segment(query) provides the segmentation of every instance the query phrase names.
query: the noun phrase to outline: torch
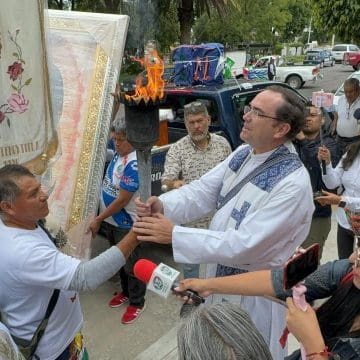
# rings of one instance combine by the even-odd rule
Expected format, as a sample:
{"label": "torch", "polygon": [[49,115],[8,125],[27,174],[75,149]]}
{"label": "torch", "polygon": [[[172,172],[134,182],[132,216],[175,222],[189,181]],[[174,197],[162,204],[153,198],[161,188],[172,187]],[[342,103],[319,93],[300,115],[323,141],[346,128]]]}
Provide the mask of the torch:
{"label": "torch", "polygon": [[156,143],[159,138],[159,105],[164,96],[164,81],[162,77],[164,69],[164,64],[157,52],[152,42],[149,42],[145,49],[145,57],[140,62],[145,66],[147,73],[147,85],[144,85],[140,78],[136,82],[135,95],[124,95],[125,115],[125,119],[127,131],[127,139],[136,151],[137,157],[139,177],[139,186],[140,198],[142,202],[146,202],[151,195],[151,148]]}
{"label": "torch", "polygon": [[143,99],[138,103],[133,103],[129,101],[125,101],[125,118],[127,133],[127,139],[136,151],[137,157],[139,177],[139,186],[140,198],[142,202],[146,202],[151,195],[151,148],[159,138],[159,108],[157,104],[152,102],[151,100],[146,103]]}

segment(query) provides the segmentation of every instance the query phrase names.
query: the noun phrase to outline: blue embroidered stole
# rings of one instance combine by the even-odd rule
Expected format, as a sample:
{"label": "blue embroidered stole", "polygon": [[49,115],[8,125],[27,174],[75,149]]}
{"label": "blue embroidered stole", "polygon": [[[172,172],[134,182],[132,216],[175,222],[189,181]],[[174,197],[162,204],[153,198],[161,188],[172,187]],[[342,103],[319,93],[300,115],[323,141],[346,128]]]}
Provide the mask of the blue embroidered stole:
{"label": "blue embroidered stole", "polygon": [[[301,160],[296,156],[275,164],[265,169],[250,180],[250,183],[263,191],[270,193],[279,182],[294,171],[302,166]],[[251,150],[250,145],[237,152],[229,162],[229,170],[235,173],[240,170],[241,167],[249,155]],[[231,218],[236,221],[235,230],[239,229],[241,223],[245,217],[251,205],[248,201],[244,201],[239,209],[234,208],[231,213]],[[217,264],[216,277],[232,275],[248,272],[246,270],[224,265]],[[281,145],[267,158],[265,162],[271,161],[280,156],[283,156],[290,153],[289,149],[284,145]],[[227,195],[225,194],[221,191],[218,199],[218,203],[222,203]]]}

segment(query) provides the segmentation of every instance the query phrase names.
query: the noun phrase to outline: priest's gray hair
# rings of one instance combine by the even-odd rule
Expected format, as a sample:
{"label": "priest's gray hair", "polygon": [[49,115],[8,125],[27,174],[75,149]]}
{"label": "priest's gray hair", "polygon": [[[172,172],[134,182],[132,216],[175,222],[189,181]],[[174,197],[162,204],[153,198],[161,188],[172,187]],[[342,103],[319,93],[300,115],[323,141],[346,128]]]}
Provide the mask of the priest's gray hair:
{"label": "priest's gray hair", "polygon": [[238,305],[227,302],[205,306],[200,306],[195,308],[184,317],[179,324],[177,336],[178,340],[178,350],[179,360],[255,360],[271,360],[272,358],[268,347],[263,338],[251,320],[248,314]]}

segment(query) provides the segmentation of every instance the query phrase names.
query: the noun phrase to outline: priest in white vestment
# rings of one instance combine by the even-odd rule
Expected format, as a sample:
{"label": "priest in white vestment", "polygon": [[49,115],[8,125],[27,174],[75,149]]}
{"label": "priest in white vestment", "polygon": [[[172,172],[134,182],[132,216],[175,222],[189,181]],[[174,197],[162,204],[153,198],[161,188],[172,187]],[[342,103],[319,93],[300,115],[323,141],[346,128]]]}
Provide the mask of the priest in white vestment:
{"label": "priest in white vestment", "polygon": [[[291,141],[302,128],[305,121],[305,106],[293,92],[275,85],[258,94],[245,110],[243,127],[240,136],[247,144],[239,147],[224,161],[196,181],[162,195],[158,198],[152,196],[145,205],[137,200],[138,215],[142,218],[133,226],[140,241],[151,241],[161,243],[172,243],[175,262],[183,263],[207,263],[207,277],[230,275],[252,270],[270,269],[282,266],[304,240],[308,234],[314,209],[311,184],[308,173],[298,157]],[[240,304],[249,314],[269,346],[274,359],[283,359],[287,350],[281,348],[279,340],[285,327],[284,307],[272,301],[259,297],[254,297],[223,295],[214,295],[207,301],[214,302],[229,301]],[[198,229],[183,227],[178,225],[204,216],[216,210],[209,229]],[[235,186],[245,178],[244,184],[240,187]]]}

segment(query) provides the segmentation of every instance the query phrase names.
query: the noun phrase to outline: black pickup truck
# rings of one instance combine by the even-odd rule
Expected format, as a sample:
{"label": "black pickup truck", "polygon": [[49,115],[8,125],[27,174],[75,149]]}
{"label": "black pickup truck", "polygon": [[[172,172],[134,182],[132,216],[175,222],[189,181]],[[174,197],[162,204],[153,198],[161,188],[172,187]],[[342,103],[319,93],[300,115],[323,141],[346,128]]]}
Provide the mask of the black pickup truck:
{"label": "black pickup truck", "polygon": [[260,82],[252,82],[244,80],[235,81],[233,80],[217,86],[203,86],[183,87],[167,86],[165,90],[166,97],[162,105],[160,110],[163,114],[167,112],[171,115],[169,120],[162,120],[167,122],[166,126],[161,128],[167,131],[168,144],[160,146],[155,146],[152,150],[152,194],[157,195],[161,193],[161,185],[160,180],[163,170],[167,150],[171,144],[187,134],[184,122],[183,111],[184,105],[190,102],[199,100],[206,104],[211,119],[210,132],[215,132],[227,138],[233,149],[239,146],[242,142],[239,136],[243,125],[243,120],[244,108],[257,94],[271,85],[278,85],[289,89],[294,92],[306,103],[306,98],[285,83],[273,82],[268,81]]}

